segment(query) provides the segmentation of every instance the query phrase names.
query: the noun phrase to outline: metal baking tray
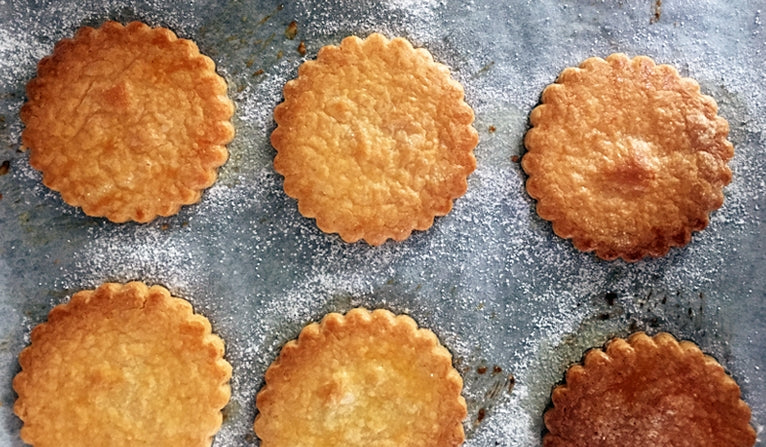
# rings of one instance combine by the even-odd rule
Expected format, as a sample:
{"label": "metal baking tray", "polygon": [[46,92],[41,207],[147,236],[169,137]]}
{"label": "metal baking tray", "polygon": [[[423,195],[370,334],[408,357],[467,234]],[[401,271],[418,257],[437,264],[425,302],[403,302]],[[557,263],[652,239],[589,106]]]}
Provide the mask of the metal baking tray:
{"label": "metal baking tray", "polygon": [[[233,366],[232,397],[214,446],[258,445],[253,429],[255,395],[263,383],[263,373],[285,342],[296,337],[301,327],[331,311],[343,312],[355,306],[382,307],[412,315],[422,326],[432,329],[451,351],[465,382],[467,446],[537,446],[541,444],[542,415],[567,367],[580,359],[585,350],[635,330],[666,331],[693,341],[719,360],[737,381],[753,411],[752,423],[760,433],[766,418],[766,253],[764,228],[766,177],[766,36],[761,0],[743,1],[498,1],[391,0],[387,1],[222,1],[4,1],[0,1],[0,163],[8,161],[0,186],[0,445],[18,446],[20,422],[13,414],[12,378],[18,371],[17,354],[28,342],[30,328],[45,320],[48,311],[78,290],[109,281],[139,280],[162,285],[193,303],[226,342],[228,359]],[[525,176],[519,165],[529,114],[543,90],[565,67],[614,52],[648,55],[698,80],[704,93],[713,96],[731,127],[733,181],[725,190],[725,203],[686,248],[674,249],[665,257],[632,263],[602,261],[553,235],[550,224],[538,218],[524,187]],[[142,21],[171,28],[180,36],[194,40],[227,80],[237,109],[234,119],[237,134],[218,182],[205,192],[200,203],[146,225],[113,223],[88,217],[45,188],[20,148],[19,110],[25,99],[25,83],[35,75],[37,61],[51,51],[54,43],[84,25],[98,25],[108,19]],[[474,108],[480,140],[467,194],[429,230],[379,247],[343,243],[337,236],[324,234],[298,213],[296,203],[282,192],[282,178],[272,170],[272,113],[286,81],[296,76],[300,62],[315,57],[319,48],[352,34],[365,35],[375,31],[407,38],[447,65],[465,88],[467,102]],[[284,31],[292,20],[299,26],[294,40]],[[303,41],[307,54],[297,51]]]}

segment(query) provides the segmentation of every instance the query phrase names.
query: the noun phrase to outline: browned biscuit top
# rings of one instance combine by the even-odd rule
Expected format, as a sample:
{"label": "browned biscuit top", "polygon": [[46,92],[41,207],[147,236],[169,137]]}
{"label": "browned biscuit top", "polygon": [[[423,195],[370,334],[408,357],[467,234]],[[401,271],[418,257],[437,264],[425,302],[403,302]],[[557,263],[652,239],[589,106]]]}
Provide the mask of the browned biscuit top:
{"label": "browned biscuit top", "polygon": [[655,65],[649,57],[640,56],[630,59],[623,54],[614,54],[605,59],[589,58],[577,68],[565,68],[556,83],[545,88],[541,104],[531,112],[532,127],[525,137],[527,151],[521,162],[529,177],[526,186],[530,195],[538,200],[537,213],[545,219],[552,221],[555,233],[564,238],[571,238],[577,248],[584,251],[594,250],[600,258],[634,261],[648,255],[661,257],[672,247],[689,243],[691,232],[706,228],[709,212],[720,207],[723,201],[722,188],[731,181],[731,172],[726,163],[733,155],[733,146],[727,139],[729,124],[717,114],[717,106],[713,99],[700,93],[699,85],[692,79],[680,77],[675,69],[667,65]]}
{"label": "browned biscuit top", "polygon": [[226,82],[216,73],[213,61],[201,54],[192,41],[177,38],[169,29],[153,28],[135,21],[125,26],[115,22],[107,22],[97,29],[82,27],[73,38],[58,42],[52,54],[39,62],[37,76],[27,84],[28,102],[22,107],[21,117],[26,126],[22,134],[23,145],[30,149],[30,165],[43,172],[43,182],[52,189],[60,192],[66,202],[93,216],[104,216],[117,223],[132,220],[142,222],[177,213],[181,205],[198,202],[202,190],[215,182],[218,167],[226,161],[228,153],[224,145],[233,139],[233,127],[229,121],[233,113],[233,103],[228,99]]}
{"label": "browned biscuit top", "polygon": [[740,390],[735,382],[713,358],[703,354],[695,344],[687,341],[678,342],[673,336],[663,332],[651,338],[643,333],[635,333],[627,339],[616,339],[610,342],[605,350],[595,349],[588,352],[582,365],[573,365],[566,373],[566,384],[554,389],[552,397],[554,407],[545,413],[545,424],[549,431],[544,438],[544,447],[591,447],[636,446],[669,447],[691,446],[700,447],[752,447],[755,442],[755,430],[749,425],[750,409],[740,398]]}
{"label": "browned biscuit top", "polygon": [[31,344],[20,353],[19,360],[22,370],[14,377],[13,386],[18,395],[13,411],[23,420],[21,436],[24,441],[37,447],[92,446],[209,446],[222,421],[221,410],[229,400],[231,367],[223,358],[224,344],[220,338],[212,334],[209,320],[195,313],[188,301],[171,297],[167,290],[159,286],[149,288],[142,283],[133,282],[125,285],[107,283],[95,290],[77,292],[68,303],[52,308],[46,322],[35,327],[31,334]]}
{"label": "browned biscuit top", "polygon": [[266,385],[257,395],[258,415],[253,426],[264,447],[307,445],[311,446],[456,446],[464,441],[462,422],[466,414],[465,402],[461,395],[462,379],[452,366],[451,356],[430,330],[419,329],[411,318],[382,310],[353,309],[345,315],[333,313],[303,329],[297,341],[288,342],[265,374]]}
{"label": "browned biscuit top", "polygon": [[403,38],[388,39],[377,33],[363,40],[353,36],[344,39],[339,46],[323,46],[315,60],[300,65],[298,77],[284,85],[284,101],[275,109],[274,116],[278,126],[270,138],[278,153],[274,161],[275,170],[285,177],[284,188],[287,194],[297,199],[300,212],[307,217],[315,218],[318,226],[325,232],[337,232],[346,241],[352,242],[362,239],[375,246],[390,238],[403,241],[414,229],[423,230],[432,226],[434,217],[449,213],[454,199],[466,193],[466,176],[476,168],[473,151],[479,136],[472,125],[474,113],[463,100],[463,87],[452,79],[446,66],[436,63],[425,49],[415,49]]}

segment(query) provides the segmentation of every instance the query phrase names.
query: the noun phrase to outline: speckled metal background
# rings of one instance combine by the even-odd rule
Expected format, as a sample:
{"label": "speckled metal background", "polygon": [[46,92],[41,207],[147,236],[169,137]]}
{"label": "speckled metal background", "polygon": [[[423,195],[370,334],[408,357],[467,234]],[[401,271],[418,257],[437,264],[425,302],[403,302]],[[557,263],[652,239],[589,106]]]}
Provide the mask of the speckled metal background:
{"label": "speckled metal background", "polygon": [[[455,355],[455,365],[463,376],[469,416],[465,423],[469,446],[539,446],[543,411],[568,365],[579,360],[585,350],[635,330],[666,331],[695,342],[721,362],[736,379],[753,411],[752,423],[760,433],[766,418],[766,237],[763,229],[766,168],[766,32],[762,24],[763,1],[494,1],[450,2],[434,0],[350,1],[81,1],[0,1],[0,253],[0,445],[18,446],[20,422],[11,412],[15,396],[10,382],[19,369],[16,359],[34,325],[44,321],[48,311],[76,291],[108,281],[140,280],[161,285],[192,302],[227,343],[227,358],[233,364],[232,397],[216,446],[258,445],[252,429],[255,396],[264,372],[284,342],[295,337],[302,326],[330,311],[344,311],[359,305],[409,313],[423,326],[432,329]],[[709,228],[694,235],[691,244],[664,257],[631,264],[601,261],[553,235],[549,224],[536,217],[518,161],[530,113],[544,88],[567,66],[618,51],[631,55],[646,54],[698,80],[704,92],[717,99],[721,115],[729,120],[736,154],[731,164],[735,175],[722,208],[713,213]],[[35,75],[36,62],[51,51],[54,43],[84,25],[97,25],[108,19],[142,21],[171,28],[184,38],[194,39],[227,80],[238,111],[234,118],[237,134],[218,182],[204,194],[200,203],[147,225],[117,224],[83,215],[44,187],[19,148],[25,83]],[[295,76],[300,62],[314,57],[321,46],[375,31],[408,38],[417,46],[427,48],[466,87],[466,101],[474,107],[481,141],[475,151],[478,163],[465,196],[457,200],[453,211],[410,239],[373,248],[321,233],[312,221],[301,217],[293,200],[285,196],[271,164],[274,152],[267,139],[274,125],[271,115],[285,82]],[[294,40],[284,31],[292,20],[299,26]],[[304,41],[305,57],[296,49]]]}

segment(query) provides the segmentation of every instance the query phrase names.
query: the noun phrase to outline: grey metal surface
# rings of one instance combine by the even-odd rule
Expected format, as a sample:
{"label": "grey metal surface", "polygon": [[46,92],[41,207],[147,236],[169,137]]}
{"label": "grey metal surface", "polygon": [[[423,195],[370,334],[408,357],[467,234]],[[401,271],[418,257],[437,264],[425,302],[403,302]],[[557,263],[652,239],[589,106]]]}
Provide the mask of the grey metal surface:
{"label": "grey metal surface", "polygon": [[[766,36],[763,1],[518,2],[370,1],[229,1],[90,1],[84,2],[0,0],[0,161],[11,161],[0,182],[0,445],[20,446],[11,380],[19,368],[15,357],[27,343],[30,328],[44,320],[49,309],[78,290],[109,281],[139,280],[164,286],[193,303],[227,342],[227,357],[234,367],[233,394],[216,446],[257,445],[252,429],[255,394],[262,384],[262,375],[284,342],[295,337],[303,325],[330,311],[344,311],[359,305],[404,311],[435,332],[450,350],[465,381],[467,446],[539,446],[542,416],[552,388],[586,349],[637,329],[665,331],[694,341],[729,369],[753,410],[752,423],[760,433],[766,418],[766,252],[764,231],[766,160]],[[709,228],[695,235],[691,244],[664,257],[631,264],[601,261],[553,235],[549,224],[538,218],[524,188],[525,177],[514,157],[522,154],[528,115],[543,89],[563,69],[592,56],[618,52],[648,55],[700,81],[703,91],[717,99],[721,115],[729,120],[736,154],[731,164],[735,175],[722,208],[713,214]],[[25,153],[19,152],[21,124],[18,116],[26,82],[34,76],[36,61],[50,52],[55,41],[72,35],[81,25],[97,25],[106,19],[139,20],[173,29],[182,37],[195,40],[227,79],[238,110],[234,118],[237,134],[217,184],[204,194],[200,203],[147,225],[115,224],[83,215],[42,186]],[[314,57],[321,46],[375,31],[406,37],[452,68],[474,110],[481,140],[476,150],[478,165],[465,196],[457,200],[453,211],[410,239],[374,248],[321,233],[312,221],[299,216],[295,201],[286,197],[270,162],[275,154],[267,139],[274,126],[271,116],[285,82],[295,76],[300,61]],[[283,31],[293,19],[299,24],[296,40],[287,39]],[[299,41],[305,42],[308,53],[303,58],[296,50]]]}

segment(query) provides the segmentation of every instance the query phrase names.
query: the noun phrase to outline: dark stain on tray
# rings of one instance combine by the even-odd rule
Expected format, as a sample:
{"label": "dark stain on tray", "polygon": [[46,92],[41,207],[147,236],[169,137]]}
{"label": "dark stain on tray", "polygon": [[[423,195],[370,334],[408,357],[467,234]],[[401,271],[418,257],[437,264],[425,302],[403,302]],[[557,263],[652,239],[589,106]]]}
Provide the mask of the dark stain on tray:
{"label": "dark stain on tray", "polygon": [[509,379],[512,375],[505,377],[500,377],[493,379],[492,385],[487,392],[485,396],[487,399],[492,401],[496,400],[504,389],[508,389],[507,383]]}
{"label": "dark stain on tray", "polygon": [[487,72],[493,67],[495,63],[494,61],[491,61],[485,65],[477,71],[474,77],[477,77]]}
{"label": "dark stain on tray", "polygon": [[291,40],[295,39],[296,36],[298,31],[297,22],[293,20],[288,25],[285,30],[285,37]]}
{"label": "dark stain on tray", "polygon": [[655,23],[659,21],[661,17],[661,12],[662,0],[655,0],[653,8],[653,14],[651,18],[650,19],[650,23]]}
{"label": "dark stain on tray", "polygon": [[[284,5],[280,4],[262,16],[254,10],[242,15],[240,19],[243,23],[248,23],[243,32],[233,33],[229,23],[209,23],[199,28],[200,40],[211,39],[223,40],[227,49],[226,54],[230,57],[236,57],[237,52],[242,55],[244,74],[248,75],[249,79],[229,79],[232,89],[239,95],[246,90],[248,82],[257,82],[262,79],[253,79],[265,74],[265,69],[274,64],[286,54],[286,49],[278,48],[288,42],[294,30],[297,35],[297,23],[293,20],[285,28],[280,23],[279,13],[284,9]],[[206,47],[206,55],[215,58],[222,56],[216,46]],[[287,38],[283,41],[278,37],[283,35]],[[252,68],[259,67],[255,71]]]}
{"label": "dark stain on tray", "polygon": [[267,15],[261,19],[258,23],[261,24],[266,23],[271,17],[274,13],[281,11],[284,7],[284,5],[280,4],[279,4],[272,13]]}
{"label": "dark stain on tray", "polygon": [[238,401],[232,399],[221,411],[223,420],[224,423],[229,419],[235,419],[241,411],[241,406]]}
{"label": "dark stain on tray", "polygon": [[478,424],[482,422],[486,415],[486,411],[484,408],[480,408],[478,411],[478,412],[475,423]]}

